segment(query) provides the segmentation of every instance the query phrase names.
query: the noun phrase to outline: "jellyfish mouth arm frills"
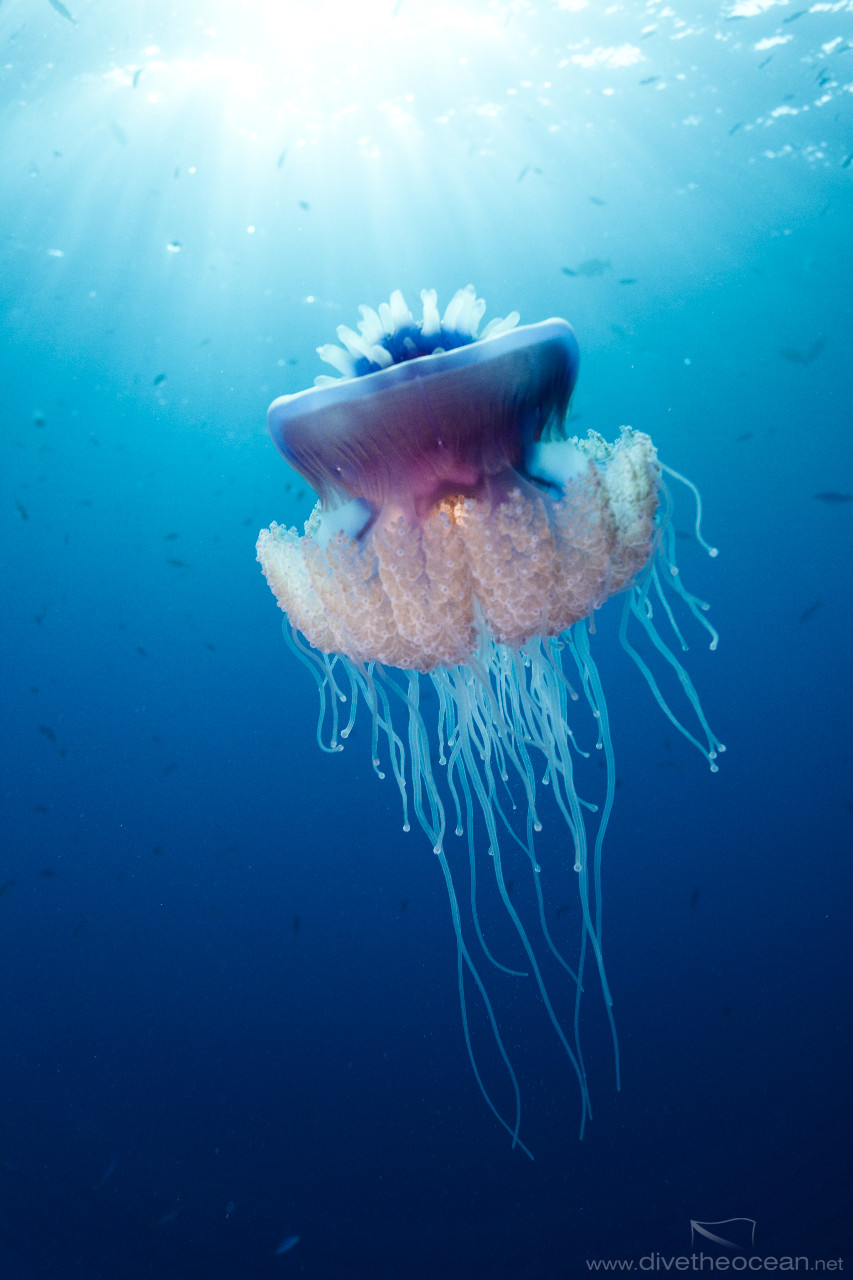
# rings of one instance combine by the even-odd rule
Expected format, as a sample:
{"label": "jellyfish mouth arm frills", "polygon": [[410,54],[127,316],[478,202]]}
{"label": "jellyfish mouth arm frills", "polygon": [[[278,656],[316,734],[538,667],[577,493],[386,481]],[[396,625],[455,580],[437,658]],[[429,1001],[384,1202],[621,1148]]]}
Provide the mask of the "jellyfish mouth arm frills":
{"label": "jellyfish mouth arm frills", "polygon": [[[494,641],[517,649],[535,636],[557,636],[590,614],[610,596],[626,588],[645,565],[655,530],[659,469],[649,437],[626,431],[614,447],[565,441],[567,483],[557,491],[553,462],[540,485],[507,467],[481,480],[479,498],[459,494],[440,498],[422,520],[407,516],[394,495],[377,514],[372,504],[356,497],[326,513],[319,502],[302,538],[275,525],[260,536],[257,554],[282,609],[311,645],[325,652],[345,653],[359,661],[429,672],[440,666],[464,665],[476,651],[484,628]],[[538,446],[543,455],[561,446]],[[531,458],[544,476],[536,451]]]}
{"label": "jellyfish mouth arm frills", "polygon": [[[565,421],[579,366],[574,332],[563,319],[517,328],[517,313],[477,331],[486,306],[470,286],[458,292],[440,317],[434,291],[422,291],[423,319],[416,321],[398,291],[376,311],[362,306],[358,330],[338,327],[339,346],[322,347],[319,355],[342,376],[273,402],[267,419],[277,449],[320,494],[302,535],[274,524],[258,536],[257,557],[290,627],[284,633],[317,680],[321,703],[317,742],[337,753],[353,728],[360,700],[369,707],[374,771],[397,781],[407,831],[412,813],[441,863],[454,923],[464,1038],[478,1084],[489,1107],[520,1149],[520,1088],[499,1031],[489,989],[470,946],[472,932],[492,973],[530,977],[576,1075],[581,1095],[581,1134],[592,1109],[580,1037],[580,998],[591,956],[604,998],[619,1083],[619,1053],[602,948],[601,857],[615,790],[615,768],[605,698],[584,622],[612,596],[624,593],[621,639],[665,714],[715,769],[719,751],[686,671],[660,633],[661,621],[685,650],[678,610],[704,625],[716,645],[703,602],[686,592],[677,571],[667,492],[651,438],[625,427],[612,445],[596,434],[569,440]],[[580,907],[578,958],[571,964],[548,922],[545,893],[559,868],[540,865],[534,846],[545,789],[565,825]],[[467,999],[474,992],[481,1002],[511,1087],[511,1111],[496,1103],[474,1056]],[[488,864],[519,955],[502,958],[488,940],[478,905],[483,868]],[[693,732],[671,708],[628,630],[638,625],[680,686],[696,725]],[[520,857],[530,876],[538,905],[538,937],[514,905],[504,864]],[[595,740],[582,747],[570,723],[586,705]],[[598,749],[605,758],[604,786],[587,762]],[[428,718],[419,692],[425,678],[435,687]],[[597,803],[580,797],[577,781],[584,780],[600,792]],[[556,966],[570,992],[555,991],[546,971]],[[467,844],[467,860],[447,838],[448,826]],[[467,875],[469,907],[456,886]]]}

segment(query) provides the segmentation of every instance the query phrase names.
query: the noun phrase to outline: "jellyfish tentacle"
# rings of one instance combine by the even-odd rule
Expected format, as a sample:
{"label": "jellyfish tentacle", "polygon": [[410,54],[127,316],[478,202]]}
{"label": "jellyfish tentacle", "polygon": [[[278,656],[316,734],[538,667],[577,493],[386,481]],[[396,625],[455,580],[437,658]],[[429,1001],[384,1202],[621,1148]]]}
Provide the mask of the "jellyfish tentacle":
{"label": "jellyfish tentacle", "polygon": [[676,621],[671,607],[661,586],[656,566],[652,566],[651,579],[657,598],[678,641],[682,652],[687,652],[689,648]]}
{"label": "jellyfish tentacle", "polygon": [[408,801],[405,762],[405,749],[393,725],[388,704],[381,686],[381,671],[377,678],[372,664],[360,665],[345,659],[345,663],[350,669],[353,680],[360,688],[371,715],[371,763],[379,778],[384,779],[385,775],[380,768],[379,739],[382,734],[387,744],[389,763],[400,793],[403,811],[403,831],[409,832]]}
{"label": "jellyfish tentacle", "polygon": [[[555,725],[552,772],[555,798],[573,838],[575,854],[574,868],[578,877],[578,895],[582,914],[581,948],[578,966],[575,1018],[575,1038],[581,1063],[578,1015],[578,1001],[583,985],[583,975],[587,938],[595,956],[606,1007],[612,1006],[612,998],[605,970],[598,928],[592,917],[590,906],[590,891],[586,831],[580,811],[580,802],[573,780],[573,770],[567,734]],[[547,671],[553,677],[555,668],[559,661],[559,651],[544,648],[540,650],[541,664],[540,669],[543,680]],[[579,671],[583,676],[583,671],[579,663]]]}
{"label": "jellyfish tentacle", "polygon": [[719,640],[718,633],[705,616],[710,608],[709,604],[686,590],[681,579],[676,560],[674,527],[668,522],[663,529],[663,536],[655,557],[650,566],[650,572],[660,564],[664,570],[664,580],[684,602],[691,614],[707,632],[711,638],[709,647],[712,651],[716,650]]}
{"label": "jellyfish tentacle", "polygon": [[472,752],[470,741],[466,733],[464,737],[463,751],[467,772],[478,800],[492,851],[496,880],[501,898],[526,954],[548,1016],[575,1072],[581,1090],[582,1104],[581,1135],[584,1128],[586,1116],[590,1105],[585,1073],[576,1052],[578,1045],[573,1049],[556,1014],[535,954],[526,932],[509,896],[502,870],[500,845],[491,802]]}
{"label": "jellyfish tentacle", "polygon": [[[485,956],[494,967],[516,978],[528,978],[523,969],[513,969],[497,960],[485,940],[476,902],[476,863],[474,841],[474,808],[466,769],[459,766],[466,735],[466,729],[459,719],[459,701],[456,697],[451,671],[433,672],[433,684],[443,691],[447,681],[448,701],[455,726],[455,740],[447,766],[447,778],[448,788],[456,802],[457,833],[466,832],[469,853],[471,917],[476,935]],[[465,822],[463,822],[455,781],[455,776],[459,776],[460,787],[465,798]]]}
{"label": "jellyfish tentacle", "polygon": [[[466,947],[462,933],[460,913],[450,870],[446,857],[442,850],[438,860],[443,872],[451,907],[452,920],[457,944],[457,973],[465,1043],[474,1074],[481,1092],[489,1108],[502,1126],[511,1135],[513,1147],[517,1146],[533,1161],[533,1155],[519,1137],[521,1110],[521,1098],[517,1079],[499,1032],[492,1005],[485,987]],[[464,976],[463,961],[474,981],[483,1002],[496,1044],[509,1076],[515,1097],[516,1111],[514,1125],[510,1125],[502,1116],[488,1094],[477,1066],[470,1037],[464,988]]]}
{"label": "jellyfish tentacle", "polygon": [[[545,916],[544,899],[534,847],[534,833],[542,830],[537,816],[535,782],[532,765],[527,748],[528,742],[544,750],[544,743],[539,736],[534,740],[535,728],[526,721],[515,698],[508,705],[502,694],[517,692],[528,678],[521,655],[517,654],[502,655],[496,651],[491,665],[495,689],[507,720],[512,727],[513,743],[517,748],[517,755],[511,755],[517,773],[525,787],[528,802],[526,843],[516,832],[494,795],[492,801],[509,835],[524,851],[530,862],[543,935],[550,950],[575,983],[579,984],[578,975],[554,942]],[[531,662],[529,679],[534,682],[535,670]],[[508,664],[505,660],[506,656],[512,659]]]}
{"label": "jellyfish tentacle", "polygon": [[542,878],[535,854],[533,824],[529,814],[527,821],[527,840],[522,839],[514,829],[496,798],[494,806],[509,836],[525,854],[530,865],[537,902],[540,925],[547,945],[557,961],[565,970],[576,985],[579,983],[577,972],[568,962],[553,940],[547,921],[545,910],[545,900],[542,888]]}
{"label": "jellyfish tentacle", "polygon": [[[659,706],[671,723],[687,741],[691,742],[708,761],[712,772],[717,772],[716,757],[721,745],[713,734],[703,713],[696,691],[685,670],[661,639],[647,610],[641,606],[646,604],[646,597],[635,589],[626,598],[620,626],[620,643],[639,669]],[[699,740],[678,718],[669,706],[648,666],[634,647],[630,644],[627,634],[628,622],[632,616],[636,617],[654,646],[669,665],[673,668],[706,736],[706,744],[702,744]]]}
{"label": "jellyfish tentacle", "polygon": [[[591,691],[599,717],[606,764],[606,789],[604,805],[598,822],[593,853],[593,888],[595,904],[595,928],[593,943],[597,940],[596,956],[613,1045],[616,1088],[621,1089],[620,1049],[613,1010],[613,1001],[605,974],[602,947],[602,924],[603,904],[602,881],[602,859],[604,839],[612,811],[615,795],[615,760],[610,732],[606,700],[597,667],[593,659],[585,624],[581,622],[573,629],[571,646],[577,663],[588,675]],[[580,1011],[576,1001],[576,1020]]]}
{"label": "jellyfish tentacle", "polygon": [[327,677],[328,665],[327,655],[323,655],[324,662],[300,641],[296,627],[291,627],[286,617],[282,626],[283,635],[289,646],[303,665],[308,669],[317,683],[320,696],[320,708],[317,725],[316,738],[321,751],[333,754],[343,749],[337,742],[337,710],[334,695],[331,696],[332,718],[332,734],[329,746],[323,741],[322,732],[327,713],[327,700],[330,683]]}
{"label": "jellyfish tentacle", "polygon": [[[408,695],[403,695],[408,704],[409,753],[415,812],[421,826],[430,839],[434,852],[439,853],[442,848],[446,822],[445,811],[432,773],[429,740],[424,721],[419,709],[419,688],[417,672],[408,672],[409,684]],[[423,805],[424,793],[427,798],[430,809],[430,817],[428,821]]]}
{"label": "jellyfish tentacle", "polygon": [[701,532],[702,506],[701,496],[698,487],[686,477],[667,465],[660,464],[662,470],[685,485],[693,494],[696,505],[696,512],[694,528],[696,539],[711,557],[717,557],[718,549],[707,543]]}
{"label": "jellyfish tentacle", "polygon": [[[482,949],[487,958],[493,966],[511,976],[525,977],[529,976],[526,971],[515,969],[503,964],[496,959],[487,943],[482,930],[477,902],[477,862],[476,858],[473,803],[466,771],[463,767],[459,772],[459,778],[466,804],[466,821],[464,825],[467,834],[470,875],[470,899],[473,924]],[[462,754],[463,742],[461,734],[452,752],[452,762],[454,769]],[[448,779],[452,775],[448,769]]]}
{"label": "jellyfish tentacle", "polygon": [[[457,897],[442,840],[445,825],[443,807],[431,772],[429,745],[422,716],[419,709],[417,690],[417,673],[411,673],[408,692],[391,680],[387,682],[407,705],[409,726],[409,769],[413,784],[413,804],[420,824],[432,843],[442,869],[451,905],[451,911],[457,943],[459,992],[464,1035],[469,1056],[479,1088],[490,1109],[521,1150],[533,1160],[532,1154],[519,1138],[520,1114],[520,1092],[516,1076],[502,1041],[487,990],[465,944]],[[463,962],[474,981],[481,996],[498,1050],[508,1072],[516,1099],[516,1119],[513,1127],[502,1117],[487,1091],[476,1063],[471,1042],[464,988]],[[431,820],[428,821],[422,802],[422,783],[431,804]]]}
{"label": "jellyfish tentacle", "polygon": [[[577,874],[578,894],[582,919],[580,952],[578,964],[574,1022],[574,1036],[579,1065],[585,1083],[586,1073],[581,1046],[579,1024],[579,1002],[582,991],[587,939],[592,947],[595,956],[606,1007],[612,1004],[599,938],[591,913],[586,830],[580,810],[581,802],[573,782],[573,768],[565,720],[553,717],[551,722],[553,739],[548,751],[556,801],[572,836],[575,855],[574,869]],[[525,705],[531,715],[546,714],[548,706],[560,705],[559,699],[565,696],[564,685],[556,679],[560,650],[529,645],[526,651],[538,672],[538,681],[533,687],[537,692],[536,700],[529,696]],[[591,1106],[587,1087],[584,1097],[591,1117]]]}

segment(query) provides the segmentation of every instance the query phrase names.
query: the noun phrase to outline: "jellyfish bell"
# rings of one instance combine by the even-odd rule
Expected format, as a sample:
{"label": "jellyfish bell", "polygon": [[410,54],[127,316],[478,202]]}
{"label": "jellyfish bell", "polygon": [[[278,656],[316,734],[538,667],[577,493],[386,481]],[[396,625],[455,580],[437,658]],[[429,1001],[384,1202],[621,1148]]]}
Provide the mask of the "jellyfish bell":
{"label": "jellyfish bell", "polygon": [[447,350],[425,351],[358,377],[336,380],[275,401],[268,412],[269,430],[279,451],[316,489],[327,506],[338,500],[358,498],[377,508],[390,503],[411,519],[422,519],[444,496],[480,496],[491,478],[523,465],[525,453],[553,428],[560,430],[577,375],[579,348],[568,323],[556,319],[503,332]]}
{"label": "jellyfish bell", "polygon": [[[478,866],[486,852],[521,955],[579,1083],[582,1131],[591,1108],[577,1014],[585,967],[593,956],[610,1022],[618,1080],[618,1047],[601,947],[601,853],[616,784],[604,693],[591,651],[586,620],[612,596],[625,593],[620,637],[666,715],[715,767],[720,745],[708,726],[689,677],[655,627],[655,605],[684,649],[670,596],[717,639],[704,616],[707,606],[685,591],[677,572],[664,471],[649,436],[624,427],[613,445],[593,432],[583,439],[568,436],[567,414],[579,367],[578,345],[571,327],[560,318],[517,328],[517,313],[477,331],[486,306],[470,286],[457,293],[440,319],[435,291],[422,291],[423,317],[416,321],[398,290],[377,312],[362,306],[358,331],[339,326],[340,347],[329,344],[318,352],[341,376],[273,402],[267,419],[275,446],[320,495],[302,535],[274,524],[258,535],[257,558],[289,625],[289,639],[317,678],[321,701],[318,742],[337,752],[353,727],[360,697],[371,715],[373,767],[383,778],[382,755],[400,790],[406,831],[411,809],[440,861],[455,928],[463,1030],[477,1081],[490,1109],[520,1147],[520,1093],[469,938],[475,937],[486,962],[500,972],[522,972],[498,960],[486,940],[477,904]],[[547,785],[564,822],[580,905],[580,938],[574,966],[551,936],[541,894],[550,874],[535,852],[541,791]],[[484,1006],[516,1102],[509,1118],[494,1102],[476,1064],[465,1001],[473,989]],[[605,791],[597,804],[580,798],[575,783],[576,765],[588,756],[570,727],[569,704],[585,701],[606,767]],[[639,624],[683,690],[699,733],[685,727],[666,701],[648,664],[629,640],[629,624]],[[518,856],[528,866],[539,905],[539,935],[535,939],[510,899],[503,862]],[[449,813],[457,837],[467,836],[470,908],[463,919],[446,840]],[[556,1009],[541,961],[555,959],[574,994],[571,1017]],[[426,708],[421,679],[430,679],[438,697]]]}

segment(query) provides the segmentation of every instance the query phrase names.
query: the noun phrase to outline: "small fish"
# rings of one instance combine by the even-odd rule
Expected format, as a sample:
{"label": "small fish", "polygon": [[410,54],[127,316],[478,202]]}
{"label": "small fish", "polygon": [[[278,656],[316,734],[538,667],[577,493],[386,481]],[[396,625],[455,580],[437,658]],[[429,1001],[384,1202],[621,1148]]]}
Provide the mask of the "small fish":
{"label": "small fish", "polygon": [[54,869],[48,867],[46,868],[42,868],[39,872],[40,876],[47,878],[52,878],[56,877],[57,873]]}
{"label": "small fish", "polygon": [[821,502],[827,505],[840,505],[853,501],[853,494],[836,491],[822,491],[813,495],[813,499]]}
{"label": "small fish", "polygon": [[141,646],[136,646],[136,651],[140,656],[144,658],[148,658],[148,652]]}
{"label": "small fish", "polygon": [[287,154],[287,149],[285,148],[279,155],[276,164],[277,169],[281,169],[283,167]]}
{"label": "small fish", "polygon": [[630,285],[636,283],[636,278],[630,277],[621,278],[619,282],[622,285]]}
{"label": "small fish", "polygon": [[805,14],[808,10],[799,10],[782,20],[784,26],[785,25],[792,23]]}
{"label": "small fish", "polygon": [[77,25],[76,19],[72,15],[63,3],[59,0],[49,0],[51,7],[61,16],[74,25]]}
{"label": "small fish", "polygon": [[812,362],[826,347],[827,341],[825,336],[821,335],[804,353],[796,349],[790,348],[781,348],[779,354],[788,361],[806,366]]}
{"label": "small fish", "polygon": [[167,374],[165,373],[160,373],[154,377],[152,384],[155,387],[160,385],[166,380]]}
{"label": "small fish", "polygon": [[822,602],[818,600],[804,610],[799,619],[800,624],[805,623],[810,620],[821,606]]}
{"label": "small fish", "polygon": [[772,54],[764,60],[759,64],[758,69],[762,69],[767,66],[772,59]]}
{"label": "small fish", "polygon": [[128,142],[128,136],[122,127],[114,120],[109,120],[109,127],[117,142],[122,146],[126,146]]}
{"label": "small fish", "polygon": [[639,83],[642,86],[646,86],[654,83],[658,81],[660,77],[656,75],[652,75],[641,80]]}
{"label": "small fish", "polygon": [[275,1251],[275,1255],[281,1255],[286,1253],[293,1249],[300,1241],[301,1237],[296,1234],[286,1237]]}
{"label": "small fish", "polygon": [[8,879],[1,883],[0,884],[0,896],[2,896],[15,886],[17,882],[13,879]]}
{"label": "small fish", "polygon": [[562,273],[568,276],[573,277],[577,276],[577,272],[567,267],[562,267],[561,269]]}
{"label": "small fish", "polygon": [[56,734],[49,725],[39,725],[38,728],[40,733],[50,741],[56,743],[57,739]]}
{"label": "small fish", "polygon": [[227,1221],[236,1209],[236,1205],[234,1201],[229,1201],[226,1206],[225,1216]]}
{"label": "small fish", "polygon": [[186,569],[190,567],[188,563],[181,559],[177,558],[167,558],[166,563],[175,568],[180,569]]}
{"label": "small fish", "polygon": [[42,428],[46,426],[46,419],[42,413],[37,411],[33,413],[32,418],[33,425],[38,428]]}
{"label": "small fish", "polygon": [[850,167],[851,163],[853,163],[853,153],[849,153],[843,161],[841,165],[842,169],[846,169]]}
{"label": "small fish", "polygon": [[699,898],[700,894],[700,890],[698,888],[693,890],[690,896],[690,905],[691,909],[695,908]]}
{"label": "small fish", "polygon": [[730,128],[728,132],[729,136],[733,136],[738,130],[742,128],[742,122],[738,122]]}
{"label": "small fish", "polygon": [[597,206],[601,207],[605,206],[606,202],[602,199],[595,196],[590,196],[589,198],[590,202]]}
{"label": "small fish", "polygon": [[26,521],[30,518],[27,511],[23,504],[17,499],[15,499],[15,505],[21,518]]}
{"label": "small fish", "polygon": [[530,164],[523,166],[516,179],[516,183],[521,183],[530,170]]}
{"label": "small fish", "polygon": [[132,80],[132,88],[135,89],[138,85],[141,76],[143,72],[144,68],[138,68],[134,73]]}
{"label": "small fish", "polygon": [[310,204],[304,200],[300,200],[298,203],[299,207],[305,211],[310,210]]}
{"label": "small fish", "polygon": [[100,1179],[94,1184],[92,1189],[100,1189],[113,1174],[117,1166],[117,1158],[112,1158]]}

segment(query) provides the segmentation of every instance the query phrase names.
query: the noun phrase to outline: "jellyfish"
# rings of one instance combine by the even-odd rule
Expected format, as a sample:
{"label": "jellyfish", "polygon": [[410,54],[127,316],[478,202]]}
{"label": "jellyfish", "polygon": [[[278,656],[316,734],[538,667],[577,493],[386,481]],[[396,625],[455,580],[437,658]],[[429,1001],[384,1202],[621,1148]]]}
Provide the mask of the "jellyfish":
{"label": "jellyfish", "polygon": [[[617,783],[605,694],[590,644],[595,615],[611,597],[623,596],[619,637],[668,720],[702,753],[714,772],[722,745],[711,731],[687,672],[671,646],[687,649],[681,627],[692,618],[718,644],[704,602],[686,591],[678,572],[667,475],[689,487],[696,503],[695,538],[713,556],[700,531],[701,505],[696,486],[660,462],[650,436],[625,426],[613,444],[595,432],[572,436],[568,413],[580,362],[571,325],[558,317],[522,327],[516,312],[479,330],[486,306],[469,284],[439,314],[436,291],[422,290],[422,319],[416,320],[399,290],[376,311],[363,305],[357,331],[344,325],[318,354],[339,376],[319,376],[313,388],[275,399],[267,415],[274,446],[319,495],[302,534],[274,523],[258,535],[257,558],[284,616],[284,636],[314,676],[319,692],[318,745],[329,753],[342,751],[364,703],[370,727],[372,766],[380,780],[390,774],[400,793],[406,833],[413,817],[428,839],[446,887],[456,944],[456,967],[463,1033],[474,1076],[488,1107],[517,1148],[533,1158],[521,1135],[521,1089],[494,1010],[491,988],[495,973],[530,978],[574,1073],[580,1092],[580,1135],[592,1111],[580,1030],[580,994],[596,972],[612,1038],[616,1086],[620,1082],[619,1048],[602,947],[602,852]],[[578,930],[570,957],[545,905],[550,880],[556,879],[555,858],[576,882]],[[498,955],[478,900],[485,870],[492,877],[519,959]],[[471,1029],[471,999],[481,1001],[477,1024],[488,1025],[506,1081],[499,1101],[480,1068]],[[604,765],[596,798],[576,786],[579,766],[597,752]],[[548,814],[560,825],[559,853],[539,854],[546,794]],[[517,909],[512,890],[519,863],[532,885],[533,910]],[[662,661],[686,706],[674,711],[650,663]],[[568,989],[554,997],[553,973]]]}

